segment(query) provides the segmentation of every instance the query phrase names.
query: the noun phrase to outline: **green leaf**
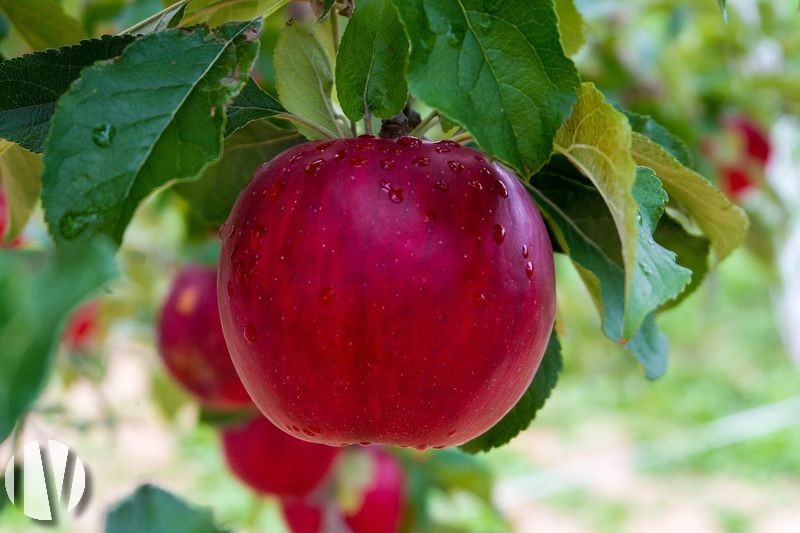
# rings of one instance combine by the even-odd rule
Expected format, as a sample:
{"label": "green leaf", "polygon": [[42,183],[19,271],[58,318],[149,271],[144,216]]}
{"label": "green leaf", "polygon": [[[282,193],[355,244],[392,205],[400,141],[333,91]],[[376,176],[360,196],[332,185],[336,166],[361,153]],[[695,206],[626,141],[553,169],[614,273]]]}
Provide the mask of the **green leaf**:
{"label": "green leaf", "polygon": [[635,132],[633,136],[632,153],[637,163],[652,169],[661,181],[672,202],[692,217],[703,232],[709,238],[716,261],[721,261],[743,242],[748,230],[748,219],[743,210],[729,201],[726,197],[701,175],[684,166],[663,148],[643,135]]}
{"label": "green leaf", "polygon": [[637,267],[634,274],[630,313],[648,315],[660,306],[674,299],[686,289],[692,277],[692,272],[677,263],[677,256],[673,251],[666,249],[655,241],[653,236],[657,226],[662,217],[668,197],[662,186],[661,182],[650,168],[639,167],[633,193],[637,203],[639,212],[638,221],[639,226],[636,253]]}
{"label": "green leaf", "polygon": [[78,21],[66,15],[59,2],[52,0],[0,0],[0,9],[11,23],[34,50],[41,50],[78,42],[86,36]]}
{"label": "green leaf", "polygon": [[[5,190],[8,201],[8,224],[5,235],[0,235],[0,239],[11,243],[24,228],[38,200],[41,187],[42,161],[40,155],[34,154],[16,145],[11,145],[4,150],[0,147],[0,182]],[[5,141],[0,141],[1,145]]]}
{"label": "green leaf", "polygon": [[333,78],[329,59],[324,49],[315,36],[297,23],[292,23],[282,31],[277,43],[274,54],[276,85],[279,100],[288,111],[319,126],[325,131],[325,135],[308,127],[298,127],[299,131],[308,139],[318,139],[325,136],[334,137],[341,131],[337,123],[331,101]]}
{"label": "green leaf", "polygon": [[467,491],[476,495],[487,502],[491,501],[493,478],[491,471],[485,464],[474,457],[455,449],[445,449],[428,456],[427,461],[423,466],[431,481],[441,490],[446,492]]}
{"label": "green leaf", "polygon": [[140,35],[154,32],[163,31],[177,26],[181,21],[184,15],[187,5],[193,0],[180,0],[127,29],[121,33],[125,34]]}
{"label": "green leaf", "polygon": [[225,531],[216,524],[212,511],[207,508],[196,507],[160,488],[150,484],[145,484],[138,487],[135,492],[116,504],[106,515],[105,533],[221,533]]}
{"label": "green leaf", "polygon": [[552,2],[521,2],[516,0],[395,0],[412,44],[409,77],[412,92],[430,106],[438,109],[441,114],[465,126],[483,151],[507,163],[527,177],[549,159],[554,136],[575,102],[579,80],[574,64],[564,55],[559,38],[556,13]]}
{"label": "green leaf", "polygon": [[256,168],[290,147],[303,142],[304,138],[295,131],[284,130],[264,121],[252,122],[225,140],[224,154],[222,160],[208,168],[199,180],[191,183],[179,184],[176,189],[191,205],[193,211],[206,221],[219,226],[225,222],[240,192],[249,181]]}
{"label": "green leaf", "polygon": [[659,145],[683,165],[687,167],[693,167],[693,156],[684,142],[670,133],[666,128],[649,116],[635,113],[622,109],[620,109],[628,118],[630,124],[633,131],[640,133]]}
{"label": "green leaf", "polygon": [[409,50],[409,43],[396,9],[391,0],[360,0],[342,38],[336,65],[336,85],[338,98],[343,111],[353,121],[362,119],[368,109],[377,118],[390,118],[402,111],[408,98],[406,72]]}
{"label": "green leaf", "polygon": [[678,264],[692,271],[692,280],[678,297],[662,306],[663,310],[670,309],[676,306],[697,289],[705,277],[709,269],[710,241],[704,237],[691,234],[677,221],[669,216],[664,216],[659,223],[654,235],[655,240],[664,247],[676,253]]}
{"label": "green leaf", "polygon": [[724,20],[727,22],[728,15],[727,14],[727,0],[718,0],[719,5],[723,15]]}
{"label": "green leaf", "polygon": [[189,26],[201,23],[206,23],[211,26],[217,26],[227,22],[252,20],[258,17],[268,17],[287,4],[289,0],[193,0],[187,8],[185,15],[181,23],[182,26]]}
{"label": "green leaf", "polygon": [[227,108],[227,122],[224,136],[229,136],[252,121],[263,118],[268,118],[286,111],[280,103],[271,95],[262,89],[251,77],[242,91]]}
{"label": "green leaf", "polygon": [[577,53],[585,43],[585,34],[584,36],[585,23],[583,18],[574,3],[574,0],[556,0],[555,5],[558,18],[558,25],[564,50],[569,57]]}
{"label": "green leaf", "polygon": [[135,40],[133,36],[115,37],[106,36],[101,39],[88,40],[72,46],[30,54],[0,62],[0,137],[14,142],[33,152],[43,152],[57,100],[79,76],[82,69],[98,61],[114,58],[122,53],[125,47]]}
{"label": "green leaf", "polygon": [[29,410],[43,388],[49,375],[65,318],[78,304],[116,274],[116,265],[111,247],[105,243],[95,241],[78,247],[70,247],[57,254],[21,251],[12,253],[0,253],[0,344],[3,348],[0,352],[0,442],[8,437],[18,419]]}
{"label": "green leaf", "polygon": [[532,381],[524,395],[519,401],[498,423],[485,433],[461,446],[462,449],[470,453],[485,451],[504,445],[528,427],[545,403],[557,383],[558,376],[563,366],[560,343],[555,331],[553,331],[539,367]]}
{"label": "green leaf", "polygon": [[337,0],[312,0],[312,5],[316,4],[320,7],[314,9],[319,9],[318,20],[322,20],[329,15],[335,4]]}
{"label": "green leaf", "polygon": [[[562,158],[555,158],[550,164],[532,178],[529,189],[548,222],[558,243],[574,262],[603,318],[603,332],[613,340],[625,344],[628,339],[633,343],[641,334],[639,328],[653,312],[666,302],[676,297],[685,289],[692,273],[676,263],[675,254],[654,241],[652,233],[662,214],[667,197],[651,170],[639,168],[634,192],[638,214],[636,252],[637,258],[632,275],[634,283],[629,306],[625,307],[625,275],[618,235],[612,215],[598,190]],[[629,337],[620,336],[626,311],[639,317],[639,325]],[[647,376],[658,376],[660,365],[646,368]],[[633,346],[639,346],[641,341],[637,340]]]}
{"label": "green leaf", "polygon": [[220,410],[211,409],[202,407],[200,411],[199,422],[205,424],[216,427],[227,426],[240,426],[245,424],[254,418],[254,416],[260,416],[260,413],[254,408],[250,409]]}
{"label": "green leaf", "polygon": [[259,22],[226,25],[213,32],[202,26],[188,31],[177,29],[145,35],[128,47],[118,60],[86,68],[79,79],[60,100],[53,121],[45,158],[42,200],[50,232],[59,244],[102,234],[119,243],[138,204],[155,189],[171,182],[195,178],[221,155],[225,105],[243,88],[258,49],[257,32]]}
{"label": "green leaf", "polygon": [[654,380],[660,377],[666,372],[668,360],[669,345],[666,337],[657,327],[655,320],[654,315],[650,314],[644,321],[640,329],[637,333],[625,347],[632,352],[644,369],[646,377],[649,379]]}
{"label": "green leaf", "polygon": [[593,84],[585,83],[580,87],[578,100],[569,118],[556,134],[554,149],[567,157],[576,168],[594,184],[606,203],[616,226],[621,246],[622,267],[625,275],[624,292],[624,314],[620,323],[612,323],[609,313],[604,313],[604,329],[611,338],[628,339],[635,333],[644,317],[628,313],[634,273],[636,269],[637,207],[632,191],[636,177],[636,163],[630,155],[631,131],[626,117],[606,102],[602,94]]}

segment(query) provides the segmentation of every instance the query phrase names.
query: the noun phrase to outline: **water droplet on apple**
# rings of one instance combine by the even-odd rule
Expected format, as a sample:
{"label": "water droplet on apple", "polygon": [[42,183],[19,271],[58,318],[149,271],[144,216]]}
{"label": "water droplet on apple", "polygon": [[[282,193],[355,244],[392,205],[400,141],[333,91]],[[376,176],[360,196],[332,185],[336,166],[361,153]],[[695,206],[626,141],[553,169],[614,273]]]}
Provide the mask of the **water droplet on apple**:
{"label": "water droplet on apple", "polygon": [[449,188],[448,184],[443,180],[440,179],[435,182],[435,188],[441,191],[447,191]]}
{"label": "water droplet on apple", "polygon": [[428,157],[422,156],[416,158],[412,160],[412,164],[415,166],[420,167],[426,167],[430,165],[431,161],[432,160]]}
{"label": "water droplet on apple", "polygon": [[331,302],[335,295],[335,291],[333,287],[323,287],[320,291],[319,297],[322,302],[327,303]]}
{"label": "water droplet on apple", "polygon": [[360,167],[364,165],[368,162],[368,158],[358,157],[351,157],[350,160],[350,164],[354,167]]}
{"label": "water droplet on apple", "polygon": [[462,172],[465,168],[463,164],[457,161],[448,161],[448,166],[452,172],[457,173],[458,173]]}
{"label": "water droplet on apple", "polygon": [[507,198],[509,194],[506,185],[499,179],[495,181],[495,188],[500,196],[504,198]]}
{"label": "water droplet on apple", "polygon": [[316,175],[325,163],[325,159],[317,159],[305,166],[305,173],[312,175]]}
{"label": "water droplet on apple", "polygon": [[492,230],[493,238],[497,244],[501,244],[504,240],[506,231],[504,227],[499,224],[495,224]]}
{"label": "water droplet on apple", "polygon": [[417,147],[421,145],[422,141],[416,138],[407,136],[405,137],[401,137],[396,141],[398,145],[405,147]]}
{"label": "water droplet on apple", "polygon": [[385,159],[380,162],[380,165],[382,169],[387,171],[393,168],[396,163],[394,160],[390,159]]}
{"label": "water droplet on apple", "polygon": [[522,250],[522,256],[527,259],[529,256],[529,250],[527,245],[523,245]]}
{"label": "water droplet on apple", "polygon": [[477,191],[482,191],[483,187],[481,183],[477,180],[472,180],[469,182],[469,186],[473,189]]}
{"label": "water droplet on apple", "polygon": [[526,276],[530,279],[533,277],[534,273],[534,267],[532,262],[528,261],[526,264],[525,268]]}

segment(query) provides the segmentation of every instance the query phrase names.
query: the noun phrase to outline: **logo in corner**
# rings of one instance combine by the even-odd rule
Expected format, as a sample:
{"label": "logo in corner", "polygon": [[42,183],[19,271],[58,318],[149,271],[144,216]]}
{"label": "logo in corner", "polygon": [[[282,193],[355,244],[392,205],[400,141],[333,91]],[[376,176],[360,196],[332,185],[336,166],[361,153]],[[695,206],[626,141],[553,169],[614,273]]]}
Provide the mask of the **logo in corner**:
{"label": "logo in corner", "polygon": [[[74,452],[66,445],[54,440],[48,440],[46,445],[36,441],[27,442],[23,448],[23,460],[20,470],[13,455],[5,470],[5,489],[11,504],[22,505],[24,514],[35,521],[56,522],[59,512],[58,506],[65,508],[67,513],[75,511],[87,494],[87,474],[84,465]],[[17,477],[20,473],[22,477],[21,491]]]}

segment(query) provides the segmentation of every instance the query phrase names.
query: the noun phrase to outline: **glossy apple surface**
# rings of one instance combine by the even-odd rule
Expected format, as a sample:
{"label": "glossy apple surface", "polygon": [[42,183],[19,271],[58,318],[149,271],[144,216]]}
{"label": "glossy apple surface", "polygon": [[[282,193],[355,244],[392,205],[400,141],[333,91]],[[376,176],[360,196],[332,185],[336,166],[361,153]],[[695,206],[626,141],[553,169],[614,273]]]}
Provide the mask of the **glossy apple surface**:
{"label": "glossy apple surface", "polygon": [[158,325],[158,344],[161,357],[170,374],[206,407],[222,409],[253,405],[238,376],[232,362],[223,335],[217,300],[216,283],[216,270],[206,267],[193,265],[184,268],[175,279],[162,309]]}
{"label": "glossy apple surface", "polygon": [[290,149],[260,168],[239,198],[224,230],[218,287],[223,326],[233,360],[257,407],[279,427],[301,438],[326,444],[378,443],[421,448],[460,444],[486,431],[514,405],[529,384],[541,360],[553,323],[555,306],[554,267],[550,241],[538,210],[516,177],[477,152],[448,141],[434,143],[406,137],[397,140],[362,138],[308,143]]}
{"label": "glossy apple surface", "polygon": [[324,483],[331,470],[340,449],[297,439],[277,428],[263,416],[257,416],[243,426],[225,428],[222,432],[222,443],[226,460],[232,472],[242,481],[254,490],[262,493],[295,498],[306,496]]}

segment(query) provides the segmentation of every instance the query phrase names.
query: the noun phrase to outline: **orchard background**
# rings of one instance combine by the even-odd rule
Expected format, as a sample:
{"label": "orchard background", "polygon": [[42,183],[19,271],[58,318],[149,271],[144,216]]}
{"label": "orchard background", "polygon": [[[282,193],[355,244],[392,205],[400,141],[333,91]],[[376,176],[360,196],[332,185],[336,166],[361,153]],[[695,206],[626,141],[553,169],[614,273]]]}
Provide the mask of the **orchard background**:
{"label": "orchard background", "polygon": [[[62,516],[57,527],[67,531],[278,531],[310,505],[330,531],[700,531],[797,531],[800,495],[800,338],[796,325],[800,304],[800,227],[799,18],[796,0],[676,1],[328,0],[0,0],[0,466],[31,440],[55,439],[69,444],[91,471],[91,497],[80,514]],[[368,446],[323,451],[333,460],[282,457],[292,442],[234,391],[239,385],[231,365],[207,367],[174,357],[170,345],[219,330],[216,303],[172,288],[188,272],[211,271],[210,293],[230,210],[257,166],[304,142],[378,134],[414,151],[417,137],[436,141],[442,155],[472,147],[499,165],[540,208],[554,252],[558,300],[555,327],[539,370],[519,403],[489,431],[441,450]],[[2,494],[0,530],[27,531],[37,526]],[[381,208],[411,201],[413,188],[380,182]],[[172,328],[169,308],[212,311]],[[515,228],[489,225],[488,244],[513,242]],[[518,259],[520,278],[539,280],[526,246]],[[318,460],[325,475],[304,486],[299,471]],[[251,420],[265,425],[254,445],[241,433]],[[468,304],[492,308],[492,294],[468,293]],[[191,386],[210,374],[226,393]],[[302,163],[309,176],[331,161]],[[470,329],[467,323],[440,334],[453,338]],[[366,152],[374,141],[363,137],[350,143]],[[425,213],[426,223],[444,222],[441,213]],[[346,154],[351,167],[362,166],[361,155]],[[321,302],[338,296],[323,287]],[[417,156],[415,168],[432,164]],[[242,376],[250,392],[255,378]]]}

